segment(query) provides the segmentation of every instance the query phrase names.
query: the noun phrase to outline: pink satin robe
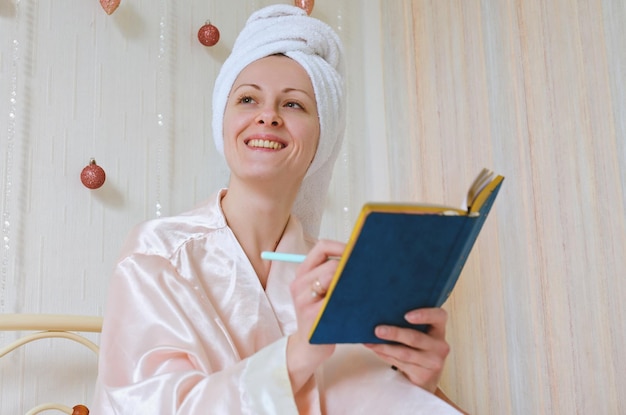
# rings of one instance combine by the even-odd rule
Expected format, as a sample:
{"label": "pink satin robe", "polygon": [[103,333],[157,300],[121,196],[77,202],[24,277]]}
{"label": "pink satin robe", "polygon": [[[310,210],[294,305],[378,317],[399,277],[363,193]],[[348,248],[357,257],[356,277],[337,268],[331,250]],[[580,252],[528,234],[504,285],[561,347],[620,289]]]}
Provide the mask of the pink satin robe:
{"label": "pink satin robe", "polygon": [[[273,262],[265,291],[244,252],[226,223],[220,205],[223,189],[208,203],[186,214],[145,222],[131,233],[112,277],[104,320],[95,399],[91,407],[93,415],[122,414],[298,414],[298,406],[311,414],[362,414],[366,413],[421,414],[459,414],[455,410],[433,395],[413,385],[361,345],[339,345],[336,352],[317,372],[306,391],[293,397],[286,365],[286,336],[296,330],[296,320],[288,285],[295,276],[295,265]],[[278,246],[278,251],[307,253],[314,241],[304,237],[300,223],[292,217]]]}

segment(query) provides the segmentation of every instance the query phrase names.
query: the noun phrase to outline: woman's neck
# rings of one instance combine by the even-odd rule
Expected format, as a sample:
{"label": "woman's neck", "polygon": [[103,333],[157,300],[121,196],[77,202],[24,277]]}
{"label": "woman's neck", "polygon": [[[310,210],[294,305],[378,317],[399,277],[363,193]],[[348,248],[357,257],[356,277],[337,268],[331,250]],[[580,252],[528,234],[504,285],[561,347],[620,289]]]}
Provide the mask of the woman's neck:
{"label": "woman's neck", "polygon": [[265,287],[269,273],[270,263],[260,259],[261,251],[271,251],[275,250],[286,229],[295,195],[260,192],[257,188],[244,188],[240,186],[231,186],[222,199],[221,206],[228,224],[251,263],[261,283]]}

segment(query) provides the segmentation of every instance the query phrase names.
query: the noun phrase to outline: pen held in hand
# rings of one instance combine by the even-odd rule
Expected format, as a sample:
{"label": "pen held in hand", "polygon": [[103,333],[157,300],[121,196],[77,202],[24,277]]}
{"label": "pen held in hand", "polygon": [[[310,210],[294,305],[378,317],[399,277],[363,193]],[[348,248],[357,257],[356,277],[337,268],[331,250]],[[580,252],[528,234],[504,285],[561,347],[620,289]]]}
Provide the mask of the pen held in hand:
{"label": "pen held in hand", "polygon": [[295,254],[278,252],[266,251],[261,252],[261,258],[265,260],[278,261],[295,263],[299,263],[303,262],[307,255],[299,254]]}
{"label": "pen held in hand", "polygon": [[[265,260],[278,261],[295,263],[299,263],[303,262],[307,255],[301,254],[296,254],[279,252],[265,251],[261,252],[261,258]],[[334,259],[339,261],[340,257],[328,257],[329,260]]]}

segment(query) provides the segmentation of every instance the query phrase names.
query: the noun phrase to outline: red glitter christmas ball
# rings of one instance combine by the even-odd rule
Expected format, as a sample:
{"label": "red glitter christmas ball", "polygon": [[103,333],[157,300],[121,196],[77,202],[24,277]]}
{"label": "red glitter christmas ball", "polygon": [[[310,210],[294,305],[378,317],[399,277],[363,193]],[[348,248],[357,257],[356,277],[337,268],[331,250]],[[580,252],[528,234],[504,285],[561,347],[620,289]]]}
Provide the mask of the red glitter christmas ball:
{"label": "red glitter christmas ball", "polygon": [[198,34],[198,39],[200,43],[208,47],[213,46],[218,43],[220,37],[220,33],[218,29],[213,25],[209,21],[199,29]]}
{"label": "red glitter christmas ball", "polygon": [[82,184],[90,189],[98,189],[105,183],[106,175],[104,171],[101,167],[97,165],[95,159],[91,159],[89,164],[83,168],[80,176]]}
{"label": "red glitter christmas ball", "polygon": [[100,0],[101,5],[107,14],[110,15],[117,9],[120,4],[120,0]]}
{"label": "red glitter christmas ball", "polygon": [[307,13],[309,15],[311,14],[314,6],[314,0],[295,0],[294,3],[297,7],[304,9]]}
{"label": "red glitter christmas ball", "polygon": [[72,415],[88,415],[89,413],[89,411],[87,407],[83,405],[77,405],[72,408],[73,410]]}

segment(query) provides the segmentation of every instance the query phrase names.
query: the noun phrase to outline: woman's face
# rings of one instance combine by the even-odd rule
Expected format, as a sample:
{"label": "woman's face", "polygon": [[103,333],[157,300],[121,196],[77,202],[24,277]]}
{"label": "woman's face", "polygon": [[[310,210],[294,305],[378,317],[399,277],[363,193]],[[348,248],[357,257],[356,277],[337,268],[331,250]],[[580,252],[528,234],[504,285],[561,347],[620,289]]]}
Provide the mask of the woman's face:
{"label": "woman's face", "polygon": [[241,72],[234,83],[226,105],[223,124],[224,142],[224,153],[232,174],[241,179],[298,180],[298,185],[304,176],[316,152],[320,131],[317,107],[313,87],[307,73],[296,61],[284,56],[270,56],[251,63]]}

